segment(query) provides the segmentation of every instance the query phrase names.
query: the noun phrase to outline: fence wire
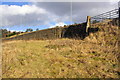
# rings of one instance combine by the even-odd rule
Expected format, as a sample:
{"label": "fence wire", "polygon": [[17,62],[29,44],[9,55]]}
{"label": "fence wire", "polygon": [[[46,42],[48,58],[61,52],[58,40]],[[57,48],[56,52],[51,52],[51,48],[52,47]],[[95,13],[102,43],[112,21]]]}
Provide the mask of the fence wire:
{"label": "fence wire", "polygon": [[91,17],[91,23],[95,23],[100,22],[107,19],[118,19],[119,17],[119,9],[115,9],[110,11],[109,11],[95,16]]}

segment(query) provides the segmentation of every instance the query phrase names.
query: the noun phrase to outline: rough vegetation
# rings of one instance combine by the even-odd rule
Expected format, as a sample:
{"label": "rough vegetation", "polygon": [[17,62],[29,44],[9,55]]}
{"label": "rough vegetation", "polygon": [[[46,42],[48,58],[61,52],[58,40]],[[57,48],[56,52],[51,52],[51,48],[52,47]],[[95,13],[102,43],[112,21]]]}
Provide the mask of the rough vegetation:
{"label": "rough vegetation", "polygon": [[[108,25],[108,23],[99,23],[92,25],[92,27],[89,31],[89,36],[85,36],[87,37],[83,40],[75,39],[62,38],[64,39],[44,40],[31,40],[27,41],[23,40],[9,41],[3,43],[3,70],[3,77],[6,78],[119,78],[120,76],[120,71],[117,69],[119,68],[118,63],[118,55],[119,57],[118,48],[118,27],[116,26]],[[99,28],[99,31],[95,33],[91,33],[92,29],[93,28]]]}

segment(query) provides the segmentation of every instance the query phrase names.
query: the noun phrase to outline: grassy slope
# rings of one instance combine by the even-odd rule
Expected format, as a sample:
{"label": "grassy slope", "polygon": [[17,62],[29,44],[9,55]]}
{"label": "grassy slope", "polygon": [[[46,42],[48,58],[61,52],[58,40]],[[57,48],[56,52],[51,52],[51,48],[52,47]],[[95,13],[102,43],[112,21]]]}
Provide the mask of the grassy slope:
{"label": "grassy slope", "polygon": [[65,39],[48,40],[30,41],[12,41],[3,43],[3,77],[16,78],[14,77],[21,78],[69,78],[95,78],[97,77],[102,78],[106,77],[107,78],[115,78],[119,77],[118,66],[118,62],[117,58],[118,54],[117,36],[118,32],[117,31],[117,27],[112,27],[106,26],[105,28],[101,27],[100,31],[96,33],[92,33],[87,37],[83,40]]}

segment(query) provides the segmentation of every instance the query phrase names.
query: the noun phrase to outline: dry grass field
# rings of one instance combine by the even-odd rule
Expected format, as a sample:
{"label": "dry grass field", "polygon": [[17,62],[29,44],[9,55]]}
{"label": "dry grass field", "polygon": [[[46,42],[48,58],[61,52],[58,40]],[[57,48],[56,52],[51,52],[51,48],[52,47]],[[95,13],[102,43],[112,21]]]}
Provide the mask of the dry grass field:
{"label": "dry grass field", "polygon": [[110,26],[103,28],[101,28],[99,32],[95,33],[92,33],[87,37],[83,40],[67,39],[67,38],[51,40],[32,40],[26,41],[22,40],[12,41],[3,42],[2,44],[3,48],[3,56],[2,63],[3,69],[2,74],[3,72],[3,78],[118,78],[120,77],[120,73],[118,69],[118,49],[118,38],[117,40],[118,31],[117,33],[118,28],[114,26],[108,27]]}

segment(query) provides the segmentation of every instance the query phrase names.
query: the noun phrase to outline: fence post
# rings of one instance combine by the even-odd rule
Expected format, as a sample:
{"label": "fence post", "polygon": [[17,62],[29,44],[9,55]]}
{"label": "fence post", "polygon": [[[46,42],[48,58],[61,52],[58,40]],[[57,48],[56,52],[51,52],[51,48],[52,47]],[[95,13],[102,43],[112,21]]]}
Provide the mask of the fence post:
{"label": "fence post", "polygon": [[58,36],[59,34],[59,38],[61,38],[61,26],[57,29],[59,29]]}
{"label": "fence post", "polygon": [[87,21],[86,32],[88,32],[88,28],[90,27],[91,19],[91,17],[89,16],[87,16]]}

